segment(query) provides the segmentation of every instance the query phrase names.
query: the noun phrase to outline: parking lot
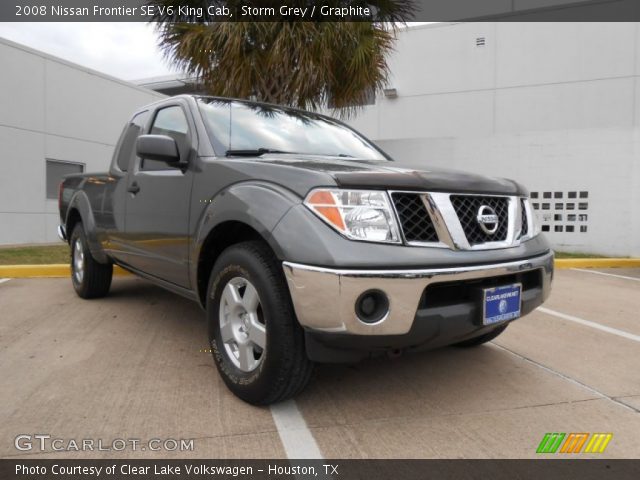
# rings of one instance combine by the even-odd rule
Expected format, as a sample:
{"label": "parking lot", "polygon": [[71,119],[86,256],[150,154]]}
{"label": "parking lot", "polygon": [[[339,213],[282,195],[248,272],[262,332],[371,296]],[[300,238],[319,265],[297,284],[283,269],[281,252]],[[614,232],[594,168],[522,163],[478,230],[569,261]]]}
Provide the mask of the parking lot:
{"label": "parking lot", "polygon": [[[255,408],[236,399],[224,386],[206,349],[206,329],[199,306],[133,277],[116,277],[109,297],[86,302],[76,297],[68,279],[11,279],[0,284],[0,363],[3,377],[0,392],[0,456],[14,458],[191,457],[224,458],[322,457],[336,458],[532,458],[545,432],[605,432],[614,434],[602,458],[640,458],[640,269],[557,270],[553,294],[543,308],[513,323],[505,333],[489,344],[475,349],[450,348],[392,359],[383,358],[352,365],[319,366],[308,389],[294,401],[270,408]],[[19,434],[46,434],[63,439],[102,439],[110,445],[113,439],[194,439],[194,451],[92,451],[86,452],[18,451],[13,442]]]}

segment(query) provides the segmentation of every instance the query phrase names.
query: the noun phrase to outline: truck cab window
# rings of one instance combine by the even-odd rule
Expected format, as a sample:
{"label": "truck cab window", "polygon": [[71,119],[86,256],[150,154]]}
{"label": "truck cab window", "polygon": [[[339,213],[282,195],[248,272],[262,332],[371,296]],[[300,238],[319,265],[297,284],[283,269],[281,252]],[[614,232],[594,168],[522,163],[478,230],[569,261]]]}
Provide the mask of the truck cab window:
{"label": "truck cab window", "polygon": [[[189,132],[187,120],[184,112],[180,106],[171,106],[158,110],[154,119],[153,124],[149,133],[156,135],[166,135],[172,137],[177,143],[181,158],[186,158],[189,151]],[[143,159],[141,166],[141,170],[164,170],[172,168],[167,163],[155,160]]]}
{"label": "truck cab window", "polygon": [[122,135],[122,140],[117,155],[117,167],[123,172],[127,171],[131,161],[135,156],[135,143],[137,138],[141,133],[148,117],[148,111],[137,113],[125,128]]}

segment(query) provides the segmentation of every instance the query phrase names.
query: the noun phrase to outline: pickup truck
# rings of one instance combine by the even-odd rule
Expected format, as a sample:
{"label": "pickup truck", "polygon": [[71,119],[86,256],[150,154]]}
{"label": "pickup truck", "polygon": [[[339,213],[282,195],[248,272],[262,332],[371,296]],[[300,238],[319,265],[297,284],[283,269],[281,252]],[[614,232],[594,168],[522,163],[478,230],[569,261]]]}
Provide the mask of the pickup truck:
{"label": "pickup truck", "polygon": [[294,396],[307,385],[315,362],[354,362],[370,356],[424,350],[447,345],[476,346],[496,338],[514,320],[532,311],[548,297],[553,276],[553,252],[539,230],[526,190],[514,181],[458,172],[402,166],[358,132],[328,116],[275,105],[213,97],[187,95],[169,98],[139,109],[127,123],[116,146],[109,172],[66,176],[59,188],[60,237],[70,244],[71,281],[78,296],[88,299],[107,295],[115,264],[166,289],[198,302],[205,311],[212,357],[229,390],[248,403],[268,405]]}

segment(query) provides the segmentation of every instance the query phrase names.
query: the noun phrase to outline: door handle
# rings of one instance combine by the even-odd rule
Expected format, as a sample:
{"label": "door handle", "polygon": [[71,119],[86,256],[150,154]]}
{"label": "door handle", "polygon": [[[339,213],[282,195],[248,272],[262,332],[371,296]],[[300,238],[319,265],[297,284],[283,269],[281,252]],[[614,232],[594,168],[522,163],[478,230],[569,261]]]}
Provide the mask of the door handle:
{"label": "door handle", "polygon": [[137,182],[133,182],[128,188],[127,191],[135,195],[136,194],[140,191],[140,187]]}

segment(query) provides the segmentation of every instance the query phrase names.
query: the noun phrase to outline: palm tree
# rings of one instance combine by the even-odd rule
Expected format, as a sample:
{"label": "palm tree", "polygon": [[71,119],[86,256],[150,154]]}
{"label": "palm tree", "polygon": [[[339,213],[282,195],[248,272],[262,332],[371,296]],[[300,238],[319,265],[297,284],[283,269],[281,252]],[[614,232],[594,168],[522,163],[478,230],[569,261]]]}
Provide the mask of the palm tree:
{"label": "palm tree", "polygon": [[[206,4],[226,4],[232,10],[252,2],[197,0],[154,0],[149,4],[200,7],[205,5],[203,17],[180,13],[177,8],[154,16],[160,36],[160,45],[166,57],[185,72],[200,79],[205,90],[211,94],[228,97],[245,98],[315,110],[330,103],[344,117],[355,113],[373,91],[381,90],[386,84],[389,72],[386,58],[392,49],[395,38],[395,22],[404,22],[413,10],[413,0],[384,0],[361,2],[338,0],[322,4],[341,6],[347,4],[368,5],[376,8],[375,21],[344,22],[340,21],[307,22],[295,21],[269,22],[220,22],[206,15]],[[289,6],[309,6],[309,0],[287,1]],[[271,2],[264,1],[254,3],[264,7]]]}

